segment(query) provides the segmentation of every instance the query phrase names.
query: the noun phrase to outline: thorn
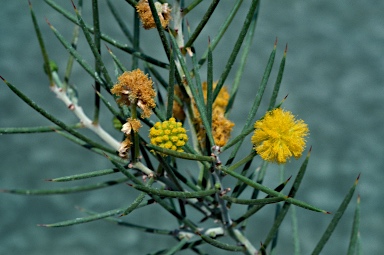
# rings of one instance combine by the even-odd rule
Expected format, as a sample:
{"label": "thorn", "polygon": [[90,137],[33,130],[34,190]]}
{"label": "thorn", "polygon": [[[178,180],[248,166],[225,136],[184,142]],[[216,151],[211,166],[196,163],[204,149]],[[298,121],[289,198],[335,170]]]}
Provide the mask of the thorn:
{"label": "thorn", "polygon": [[54,180],[52,179],[44,179],[44,181],[47,181],[52,182]]}
{"label": "thorn", "polygon": [[209,46],[211,44],[211,40],[209,35],[208,37],[208,42]]}
{"label": "thorn", "polygon": [[274,48],[276,48],[278,40],[277,35],[274,43]]}
{"label": "thorn", "polygon": [[107,47],[108,52],[112,53],[110,52],[112,52],[110,48],[109,48],[107,44],[105,44],[106,49]]}
{"label": "thorn", "polygon": [[38,227],[48,227],[48,225],[46,224],[37,224]]}
{"label": "thorn", "polygon": [[30,1],[31,0],[28,0],[29,7],[32,7],[32,5]]}
{"label": "thorn", "polygon": [[284,51],[284,55],[286,55],[288,48],[288,43],[286,43],[286,46]]}
{"label": "thorn", "polygon": [[110,159],[110,156],[108,154],[104,153],[102,154],[108,159]]}
{"label": "thorn", "polygon": [[0,74],[0,78],[5,82],[8,82],[3,78]]}
{"label": "thorn", "polygon": [[327,211],[325,211],[325,214],[333,214],[331,212]]}
{"label": "thorn", "polygon": [[284,98],[283,100],[286,100],[288,96],[288,93]]}
{"label": "thorn", "polygon": [[46,21],[48,25],[52,28],[53,27],[47,18],[46,17]]}
{"label": "thorn", "polygon": [[77,11],[77,9],[73,1],[74,0],[71,0],[71,2],[75,11]]}
{"label": "thorn", "polygon": [[311,144],[309,151],[310,154],[312,150],[312,146]]}
{"label": "thorn", "polygon": [[285,182],[286,185],[288,182],[289,182],[292,177],[292,174]]}
{"label": "thorn", "polygon": [[355,184],[353,185],[357,185],[360,178],[361,173],[360,172],[357,178],[356,177]]}

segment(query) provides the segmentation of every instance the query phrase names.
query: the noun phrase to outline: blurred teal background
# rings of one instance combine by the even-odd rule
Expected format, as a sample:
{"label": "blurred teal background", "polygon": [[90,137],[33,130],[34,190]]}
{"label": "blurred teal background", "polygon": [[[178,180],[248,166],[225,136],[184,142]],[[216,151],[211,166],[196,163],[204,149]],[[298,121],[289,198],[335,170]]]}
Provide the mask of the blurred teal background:
{"label": "blurred teal background", "polygon": [[[383,99],[384,95],[384,28],[384,1],[262,1],[254,42],[235,106],[236,112],[229,117],[237,124],[234,134],[240,132],[262,74],[276,37],[279,41],[275,67],[270,82],[272,86],[277,73],[277,68],[287,42],[289,47],[282,87],[278,100],[289,94],[284,107],[308,123],[311,132],[308,144],[313,147],[308,170],[297,198],[311,202],[334,213],[359,173],[361,177],[355,196],[343,218],[324,250],[322,254],[346,254],[357,193],[361,195],[361,232],[364,254],[381,254],[384,223],[381,184],[384,180],[384,113]],[[101,212],[130,204],[137,193],[124,186],[66,196],[38,196],[30,197],[0,194],[0,254],[147,254],[155,244],[159,248],[175,243],[171,238],[147,234],[101,221],[66,228],[48,229],[35,226],[40,223],[49,223],[84,216],[73,207],[80,206]],[[65,185],[46,183],[44,179],[111,167],[108,161],[73,144],[57,134],[0,135],[0,188],[52,188]],[[76,119],[49,90],[47,79],[42,69],[42,59],[31,21],[27,1],[6,1],[0,9],[0,75],[15,85],[48,111],[58,116],[67,123],[75,123]],[[67,54],[46,24],[45,17],[69,40],[72,33],[72,24],[41,1],[32,1],[51,58],[58,63],[61,76],[65,69]],[[0,127],[9,127],[51,125],[48,121],[33,111],[19,99],[3,84],[0,88]],[[310,254],[332,217],[297,208],[302,254]],[[157,206],[131,213],[126,219],[131,222],[142,222],[147,226],[154,224],[160,228],[172,229],[177,226],[173,218]],[[231,28],[233,36],[222,41],[215,51],[214,58],[216,80],[223,69],[247,10],[246,6]],[[92,116],[92,80],[76,64],[72,80],[79,89],[80,103],[88,114]],[[197,55],[201,56],[201,48],[206,47],[208,35],[213,38],[232,5],[232,1],[221,1],[214,16],[196,44]],[[272,207],[255,216],[247,230],[247,234],[256,246],[262,240],[267,229],[263,225],[271,222]],[[121,33],[104,1],[100,1],[101,22],[104,32],[123,41]],[[156,58],[165,59],[156,31],[142,31],[142,46]],[[280,247],[277,254],[292,254],[290,221],[288,217],[280,233]],[[132,21],[131,7],[123,1],[114,1],[121,14],[127,16],[127,23]],[[302,159],[286,165],[287,176],[296,174]],[[277,167],[271,167],[266,183],[275,184],[278,177]],[[120,133],[111,129],[109,114],[101,122],[115,137],[120,138]],[[82,37],[79,48],[91,63],[91,54]],[[271,90],[269,88],[258,115],[266,110]],[[58,2],[72,12],[70,0]],[[192,13],[188,19],[193,29],[198,23],[198,19],[192,19]],[[204,5],[196,9],[197,17],[205,12]],[[235,76],[233,71],[225,84],[231,84]],[[250,145],[245,143],[242,156],[249,151]],[[84,14],[90,24],[88,9]],[[110,59],[105,55],[106,62],[111,63]],[[130,57],[125,62],[129,67]],[[89,9],[90,2],[84,5]]]}

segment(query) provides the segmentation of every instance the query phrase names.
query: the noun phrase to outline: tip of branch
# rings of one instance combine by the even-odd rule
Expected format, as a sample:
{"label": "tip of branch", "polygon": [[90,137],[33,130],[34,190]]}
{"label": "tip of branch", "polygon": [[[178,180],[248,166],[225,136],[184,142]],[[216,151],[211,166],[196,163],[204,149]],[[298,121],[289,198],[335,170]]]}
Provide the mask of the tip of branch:
{"label": "tip of branch", "polygon": [[332,213],[328,211],[324,211],[325,214],[332,214]]}
{"label": "tip of branch", "polygon": [[274,43],[274,47],[276,48],[278,40],[277,36]]}
{"label": "tip of branch", "polygon": [[310,155],[312,150],[312,145],[311,145],[309,150],[307,154],[307,158],[311,156]]}
{"label": "tip of branch", "polygon": [[45,180],[43,181],[54,182],[54,180],[52,179],[43,179]]}
{"label": "tip of branch", "polygon": [[110,159],[110,156],[108,154],[104,153],[102,154],[108,159]]}
{"label": "tip of branch", "polygon": [[0,79],[4,81],[5,82],[6,82],[5,78],[3,78],[0,74]]}
{"label": "tip of branch", "polygon": [[285,182],[285,184],[289,182],[292,177],[292,174]]}
{"label": "tip of branch", "polygon": [[110,52],[112,52],[110,48],[109,48],[107,44],[105,44],[106,49],[107,47],[108,52],[112,53]]}
{"label": "tip of branch", "polygon": [[286,43],[286,46],[284,51],[284,55],[286,55],[288,48],[288,43]]}
{"label": "tip of branch", "polygon": [[285,100],[286,100],[288,96],[288,94],[282,99]]}
{"label": "tip of branch", "polygon": [[360,178],[361,173],[359,173],[359,174],[355,181],[355,184],[356,186]]}
{"label": "tip of branch", "polygon": [[77,11],[77,9],[73,1],[74,0],[71,0],[72,5],[75,11]]}
{"label": "tip of branch", "polygon": [[46,17],[45,19],[46,21],[49,26],[52,27],[52,26],[48,19]]}
{"label": "tip of branch", "polygon": [[32,5],[30,1],[31,0],[28,0],[28,4],[31,9]]}

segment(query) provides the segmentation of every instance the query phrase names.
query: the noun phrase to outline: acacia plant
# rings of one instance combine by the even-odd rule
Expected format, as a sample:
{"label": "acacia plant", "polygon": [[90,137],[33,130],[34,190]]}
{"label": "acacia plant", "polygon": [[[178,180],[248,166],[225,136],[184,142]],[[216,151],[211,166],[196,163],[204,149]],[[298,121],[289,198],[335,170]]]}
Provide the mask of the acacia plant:
{"label": "acacia plant", "polygon": [[[177,241],[172,247],[158,247],[154,244],[152,254],[173,254],[187,250],[197,254],[205,254],[206,246],[213,246],[219,255],[224,250],[249,254],[272,254],[279,245],[277,232],[289,209],[293,212],[293,244],[296,255],[300,245],[294,208],[299,207],[330,217],[330,224],[311,254],[320,253],[352,198],[358,179],[354,182],[337,211],[332,213],[295,198],[308,165],[311,150],[305,147],[310,128],[284,107],[285,98],[278,95],[283,76],[287,51],[286,47],[274,81],[270,79],[277,49],[277,39],[274,44],[259,84],[250,86],[240,82],[254,36],[260,1],[225,1],[231,10],[223,23],[208,34],[206,49],[195,48],[194,44],[219,4],[219,0],[206,1],[126,0],[126,13],[129,18],[120,16],[112,1],[106,1],[126,40],[121,42],[100,29],[100,18],[104,11],[99,11],[97,0],[91,0],[93,24],[87,24],[82,17],[83,0],[72,4],[74,10],[70,12],[52,0],[45,0],[46,4],[65,17],[74,28],[73,38],[66,38],[47,20],[53,33],[68,52],[68,64],[64,75],[60,75],[54,61],[55,53],[46,51],[44,36],[40,31],[38,20],[30,3],[30,13],[44,61],[44,70],[47,76],[47,86],[80,122],[73,124],[65,123],[35,103],[15,85],[1,77],[10,90],[36,111],[52,122],[53,126],[33,128],[1,128],[1,134],[54,132],[110,161],[111,168],[86,172],[50,179],[53,182],[69,182],[120,173],[122,177],[105,182],[69,188],[33,190],[15,189],[1,190],[9,193],[27,195],[65,194],[127,184],[127,193],[132,189],[140,190],[139,196],[128,204],[102,213],[84,209],[84,217],[40,225],[47,228],[64,227],[103,219],[133,229],[169,236]],[[131,223],[129,214],[144,207],[159,205],[178,223],[178,229],[159,230],[156,225],[146,226],[144,222]],[[70,81],[72,68],[79,68],[89,75],[90,93],[95,95],[93,116],[89,117],[83,110],[75,88]],[[259,227],[270,230],[263,240],[256,240],[247,234],[247,220],[266,206],[276,207],[276,214],[271,216],[274,220],[271,225],[260,222]],[[296,174],[272,188],[262,184],[269,172],[268,165],[277,164],[283,170],[293,158],[303,161]],[[244,117],[242,123],[234,123],[231,119],[237,92],[244,88],[254,95],[254,101],[242,105],[249,108],[249,115]],[[230,36],[236,37],[235,45],[227,45],[227,61],[221,73],[213,73],[214,53],[217,45]],[[140,39],[140,35],[154,28],[164,50],[157,55],[150,55],[141,49],[152,45],[153,41]],[[348,254],[358,254],[359,248],[359,206],[357,206]],[[93,64],[86,60],[85,53],[75,49],[82,32],[94,59]],[[114,116],[112,122],[100,123],[100,107],[104,107]],[[268,109],[258,111],[263,95],[270,98]],[[235,17],[243,20],[243,25],[231,31],[230,26]],[[113,126],[122,132],[120,137],[114,137],[106,128]],[[102,141],[92,139],[80,129],[95,133]],[[204,5],[206,13],[195,13],[197,5]],[[227,85],[226,81],[231,72],[235,74],[234,82]],[[265,95],[267,85],[273,83],[272,95]],[[241,5],[247,5],[247,14],[237,13]],[[242,155],[246,146],[250,148],[249,154]],[[187,170],[184,166],[186,161],[192,162]],[[130,66],[123,65],[126,59],[130,59]],[[102,52],[109,52],[108,56],[102,56]],[[239,132],[233,132],[235,126]]]}

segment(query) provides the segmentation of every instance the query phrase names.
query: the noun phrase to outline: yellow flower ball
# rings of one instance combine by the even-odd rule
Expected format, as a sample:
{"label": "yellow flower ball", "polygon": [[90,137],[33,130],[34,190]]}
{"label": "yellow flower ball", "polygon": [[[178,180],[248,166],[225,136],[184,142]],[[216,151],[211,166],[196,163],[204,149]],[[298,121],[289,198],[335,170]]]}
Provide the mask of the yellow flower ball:
{"label": "yellow flower ball", "polygon": [[280,108],[278,108],[271,111],[267,112],[263,118],[255,122],[255,130],[251,140],[257,153],[261,156],[261,158],[267,161],[282,164],[286,163],[287,159],[291,157],[299,158],[304,150],[306,143],[305,137],[309,134],[309,129],[303,120],[296,120],[293,114]]}
{"label": "yellow flower ball", "polygon": [[188,140],[188,136],[186,134],[186,130],[182,126],[182,122],[176,122],[175,118],[171,118],[167,121],[154,123],[156,124],[150,129],[149,136],[151,144],[164,148],[174,150],[174,151],[183,152],[182,148]]}

